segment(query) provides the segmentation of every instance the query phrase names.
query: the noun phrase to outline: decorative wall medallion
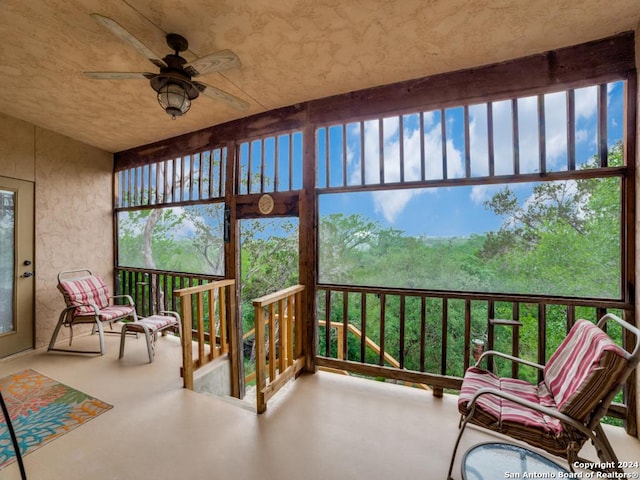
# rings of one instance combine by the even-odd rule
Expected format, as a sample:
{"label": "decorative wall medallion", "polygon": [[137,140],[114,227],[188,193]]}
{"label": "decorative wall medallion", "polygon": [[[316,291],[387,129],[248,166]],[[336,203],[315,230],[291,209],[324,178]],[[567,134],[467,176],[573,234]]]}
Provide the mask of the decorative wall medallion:
{"label": "decorative wall medallion", "polygon": [[265,215],[269,214],[273,211],[274,205],[274,200],[269,194],[265,194],[260,197],[258,204],[258,208],[260,212]]}

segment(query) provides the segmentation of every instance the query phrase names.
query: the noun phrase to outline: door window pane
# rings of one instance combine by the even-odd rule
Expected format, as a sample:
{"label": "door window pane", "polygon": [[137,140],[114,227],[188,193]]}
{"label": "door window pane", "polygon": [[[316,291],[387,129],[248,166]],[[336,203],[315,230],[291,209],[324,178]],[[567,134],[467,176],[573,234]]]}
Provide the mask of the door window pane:
{"label": "door window pane", "polygon": [[14,249],[15,229],[14,206],[15,195],[14,192],[0,190],[0,335],[14,330],[14,316],[13,312],[14,290]]}

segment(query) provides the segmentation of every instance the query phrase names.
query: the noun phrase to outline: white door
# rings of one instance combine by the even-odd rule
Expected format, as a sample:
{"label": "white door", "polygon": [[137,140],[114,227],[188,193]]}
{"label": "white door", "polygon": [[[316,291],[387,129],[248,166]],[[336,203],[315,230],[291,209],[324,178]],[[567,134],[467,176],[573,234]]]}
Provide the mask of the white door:
{"label": "white door", "polygon": [[34,184],[30,182],[0,177],[0,358],[34,347]]}

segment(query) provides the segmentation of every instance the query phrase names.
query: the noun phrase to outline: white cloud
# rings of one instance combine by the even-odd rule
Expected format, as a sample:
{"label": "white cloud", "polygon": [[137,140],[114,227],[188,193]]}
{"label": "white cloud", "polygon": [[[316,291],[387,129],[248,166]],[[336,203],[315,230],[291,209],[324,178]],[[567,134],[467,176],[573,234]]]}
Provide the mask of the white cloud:
{"label": "white cloud", "polygon": [[504,187],[501,185],[476,185],[471,188],[470,198],[474,204],[482,205],[486,201],[490,200],[494,194]]}
{"label": "white cloud", "polygon": [[[387,183],[400,181],[400,147],[399,122],[396,117],[395,121],[385,119],[383,125],[385,142],[384,143],[384,176]],[[425,190],[409,190],[380,191],[372,193],[375,212],[383,215],[388,222],[393,224],[412,198],[425,192]],[[432,129],[426,129],[424,136],[424,142],[425,172],[426,178],[442,178],[442,140],[440,123],[430,119],[429,124]],[[407,182],[421,179],[422,166],[421,143],[419,128],[406,128],[402,136],[404,155],[404,177]],[[378,123],[374,121],[365,126],[365,172],[367,183],[380,183],[379,169],[380,165]],[[458,177],[463,174],[462,155],[455,147],[452,140],[448,138],[447,145],[447,172],[449,177]],[[390,132],[387,136],[387,124]],[[353,174],[359,176],[359,171]]]}

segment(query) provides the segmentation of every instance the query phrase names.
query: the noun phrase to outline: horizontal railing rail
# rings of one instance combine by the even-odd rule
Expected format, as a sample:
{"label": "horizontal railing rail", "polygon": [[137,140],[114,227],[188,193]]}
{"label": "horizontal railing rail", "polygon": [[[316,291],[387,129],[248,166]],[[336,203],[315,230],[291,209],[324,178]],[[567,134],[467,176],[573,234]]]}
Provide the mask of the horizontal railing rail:
{"label": "horizontal railing rail", "polygon": [[[317,288],[317,313],[320,342],[316,364],[321,367],[392,380],[430,385],[435,396],[443,395],[444,389],[459,390],[464,372],[484,350],[495,349],[544,364],[577,319],[582,318],[595,321],[608,312],[620,313],[627,318],[633,318],[633,306],[621,301],[499,294],[451,292],[320,284]],[[488,366],[498,371],[501,376],[513,376],[538,381],[538,373],[504,363]],[[624,398],[609,409],[610,416],[625,417],[634,391],[631,385],[625,392]],[[624,345],[628,340],[618,330],[607,332]],[[380,348],[371,349],[372,343]],[[398,363],[389,362],[393,357]]]}
{"label": "horizontal railing rail", "polygon": [[257,412],[262,413],[266,410],[268,400],[289,380],[295,376],[304,367],[304,357],[302,353],[302,293],[305,287],[300,284],[253,300],[255,312],[256,389]]}

